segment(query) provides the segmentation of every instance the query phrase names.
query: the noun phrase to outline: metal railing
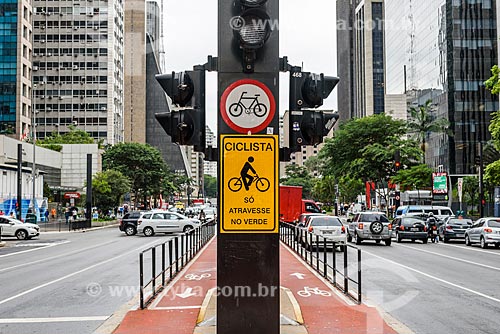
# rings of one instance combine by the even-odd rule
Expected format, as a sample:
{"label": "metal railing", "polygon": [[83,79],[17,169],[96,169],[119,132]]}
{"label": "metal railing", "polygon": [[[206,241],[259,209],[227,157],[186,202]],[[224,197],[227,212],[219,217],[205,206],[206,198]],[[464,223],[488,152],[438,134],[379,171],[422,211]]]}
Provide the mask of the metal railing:
{"label": "metal railing", "polygon": [[[180,234],[165,242],[151,247],[143,251],[139,254],[140,276],[140,308],[144,309],[163,289],[196,255],[208,242],[215,235],[216,225],[212,224],[205,224],[186,233]],[[150,261],[149,267],[150,273],[146,273],[145,261]],[[145,276],[150,277],[146,283],[145,281]]]}
{"label": "metal railing", "polygon": [[[351,298],[359,304],[362,302],[362,274],[361,265],[362,258],[360,249],[354,246],[347,244],[333,244],[326,238],[320,235],[311,233],[294,225],[285,223],[280,223],[280,239],[309,265],[323,277],[329,281],[335,287]],[[337,247],[341,247],[343,251],[342,257],[337,258]],[[351,276],[349,268],[357,265],[356,272]],[[329,245],[332,245],[331,260],[327,251]],[[354,261],[352,255],[356,258]],[[312,247],[313,243],[316,247]],[[322,247],[322,252],[319,251]]]}

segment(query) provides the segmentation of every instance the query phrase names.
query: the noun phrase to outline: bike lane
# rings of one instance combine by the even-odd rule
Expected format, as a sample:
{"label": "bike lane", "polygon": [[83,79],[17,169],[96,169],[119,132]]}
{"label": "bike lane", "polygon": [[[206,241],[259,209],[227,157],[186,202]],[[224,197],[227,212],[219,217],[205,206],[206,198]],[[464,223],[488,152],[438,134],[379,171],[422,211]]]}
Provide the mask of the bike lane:
{"label": "bike lane", "polygon": [[348,304],[344,298],[339,297],[337,290],[318,277],[312,269],[293,254],[286,245],[281,245],[280,263],[281,285],[292,291],[300,307],[305,325],[309,333],[324,334],[340,333],[345,334],[391,334],[397,332],[388,325],[376,309],[363,305]]}
{"label": "bike lane", "polygon": [[138,333],[145,334],[170,333],[181,334],[192,334],[196,325],[198,316],[207,292],[211,289],[216,287],[216,240],[214,237],[209,243],[193,261],[189,263],[186,267],[155,299],[147,309],[129,311],[119,326],[113,333],[118,334],[134,334]]}

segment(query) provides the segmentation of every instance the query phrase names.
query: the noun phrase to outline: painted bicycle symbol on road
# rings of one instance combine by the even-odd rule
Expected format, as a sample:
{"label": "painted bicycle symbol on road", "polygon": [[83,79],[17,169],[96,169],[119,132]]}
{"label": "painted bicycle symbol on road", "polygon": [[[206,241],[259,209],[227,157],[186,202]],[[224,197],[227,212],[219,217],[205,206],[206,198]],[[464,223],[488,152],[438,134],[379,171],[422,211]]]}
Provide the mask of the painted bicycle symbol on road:
{"label": "painted bicycle symbol on road", "polygon": [[313,295],[317,295],[325,297],[327,297],[331,296],[331,293],[328,291],[320,290],[318,287],[314,288],[309,287],[305,286],[303,290],[297,292],[298,295],[305,298],[310,297]]}
{"label": "painted bicycle symbol on road", "polygon": [[185,276],[186,279],[191,281],[195,280],[197,281],[201,281],[203,279],[212,277],[211,276],[211,274],[206,273],[201,275],[189,274]]}
{"label": "painted bicycle symbol on road", "polygon": [[[242,168],[240,173],[240,177],[234,177],[229,180],[228,185],[229,189],[234,192],[237,192],[241,190],[243,185],[247,191],[249,190],[251,185],[255,184],[256,189],[261,192],[266,192],[270,187],[270,182],[267,178],[263,177],[259,177],[255,169],[253,168],[252,164],[254,161],[254,157],[250,156],[247,161]],[[254,174],[255,175],[251,175],[250,172]]]}
{"label": "painted bicycle symbol on road", "polygon": [[[234,117],[238,117],[245,111],[246,114],[254,113],[257,117],[262,117],[266,115],[268,111],[268,107],[264,104],[259,102],[258,98],[260,97],[260,94],[255,94],[253,97],[249,96],[244,96],[249,92],[242,92],[238,102],[234,103],[230,105],[229,110],[230,115]],[[243,102],[246,101],[246,104]]]}

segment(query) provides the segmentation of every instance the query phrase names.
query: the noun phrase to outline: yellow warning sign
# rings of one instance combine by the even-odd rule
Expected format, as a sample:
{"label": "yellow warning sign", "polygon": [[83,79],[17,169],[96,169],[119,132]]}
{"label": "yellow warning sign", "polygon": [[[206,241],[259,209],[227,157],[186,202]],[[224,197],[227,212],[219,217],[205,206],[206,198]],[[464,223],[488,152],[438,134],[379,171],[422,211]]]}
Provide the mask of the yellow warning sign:
{"label": "yellow warning sign", "polygon": [[222,135],[220,149],[220,174],[221,204],[220,233],[278,233],[278,193],[279,189],[278,174],[279,163],[278,136],[272,135]]}

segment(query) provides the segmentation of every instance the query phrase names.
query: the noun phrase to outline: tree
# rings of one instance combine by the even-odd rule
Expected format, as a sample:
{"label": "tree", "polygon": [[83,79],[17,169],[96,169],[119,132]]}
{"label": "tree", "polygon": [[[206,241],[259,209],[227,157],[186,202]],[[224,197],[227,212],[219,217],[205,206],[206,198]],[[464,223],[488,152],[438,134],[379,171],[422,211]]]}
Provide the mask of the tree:
{"label": "tree", "polygon": [[342,202],[347,203],[351,203],[356,201],[359,195],[365,191],[365,185],[362,180],[348,177],[347,175],[339,180],[339,186],[340,198]]}
{"label": "tree", "polygon": [[295,186],[301,186],[303,191],[303,197],[307,198],[311,197],[312,193],[313,183],[313,178],[308,171],[307,168],[293,164],[285,166],[285,171],[286,177],[281,179],[280,182],[282,185]]}
{"label": "tree", "polygon": [[388,202],[387,183],[393,174],[395,152],[399,149],[402,166],[411,166],[421,157],[421,152],[416,141],[409,139],[404,139],[407,129],[404,121],[394,119],[390,116],[382,114],[357,119],[353,119],[341,125],[335,133],[333,138],[328,140],[318,156],[323,162],[323,175],[330,175],[338,179],[345,177],[363,182],[371,181],[377,184],[377,192]]}
{"label": "tree", "polygon": [[103,166],[104,170],[112,169],[120,172],[130,180],[131,184],[131,191],[135,196],[135,203],[137,208],[138,201],[142,198],[146,203],[146,196],[160,194],[165,188],[165,181],[174,179],[173,175],[169,170],[168,166],[164,162],[158,149],[154,148],[148,144],[132,143],[121,143],[107,149],[102,156]]}
{"label": "tree", "polygon": [[119,206],[123,195],[130,191],[130,180],[120,172],[115,170],[105,170],[105,171],[98,173],[94,176],[92,181],[94,206],[104,210],[107,210]]}
{"label": "tree", "polygon": [[336,198],[336,189],[337,181],[331,176],[327,176],[317,179],[312,191],[314,198],[318,199],[320,202],[327,203],[334,203]]}
{"label": "tree", "polygon": [[470,177],[464,177],[463,182],[463,186],[464,202],[468,205],[470,204],[472,207],[472,213],[474,208],[475,203],[478,203],[479,199],[479,178],[477,177],[472,177],[468,176]]}
{"label": "tree", "polygon": [[432,176],[433,170],[425,164],[414,166],[408,169],[401,170],[390,180],[394,184],[398,184],[404,189],[416,190],[431,187],[432,185]]}
{"label": "tree", "polygon": [[408,123],[408,133],[416,135],[417,138],[421,145],[423,161],[425,165],[425,154],[426,150],[425,146],[427,137],[429,133],[445,133],[451,135],[449,120],[442,118],[435,118],[432,114],[432,100],[427,100],[424,105],[420,105],[417,107],[412,107],[408,110],[411,117]]}
{"label": "tree", "polygon": [[488,165],[485,170],[485,182],[490,185],[500,185],[500,160],[498,160]]}
{"label": "tree", "polygon": [[206,197],[215,198],[217,195],[217,180],[215,177],[208,175],[204,174],[204,192]]}

